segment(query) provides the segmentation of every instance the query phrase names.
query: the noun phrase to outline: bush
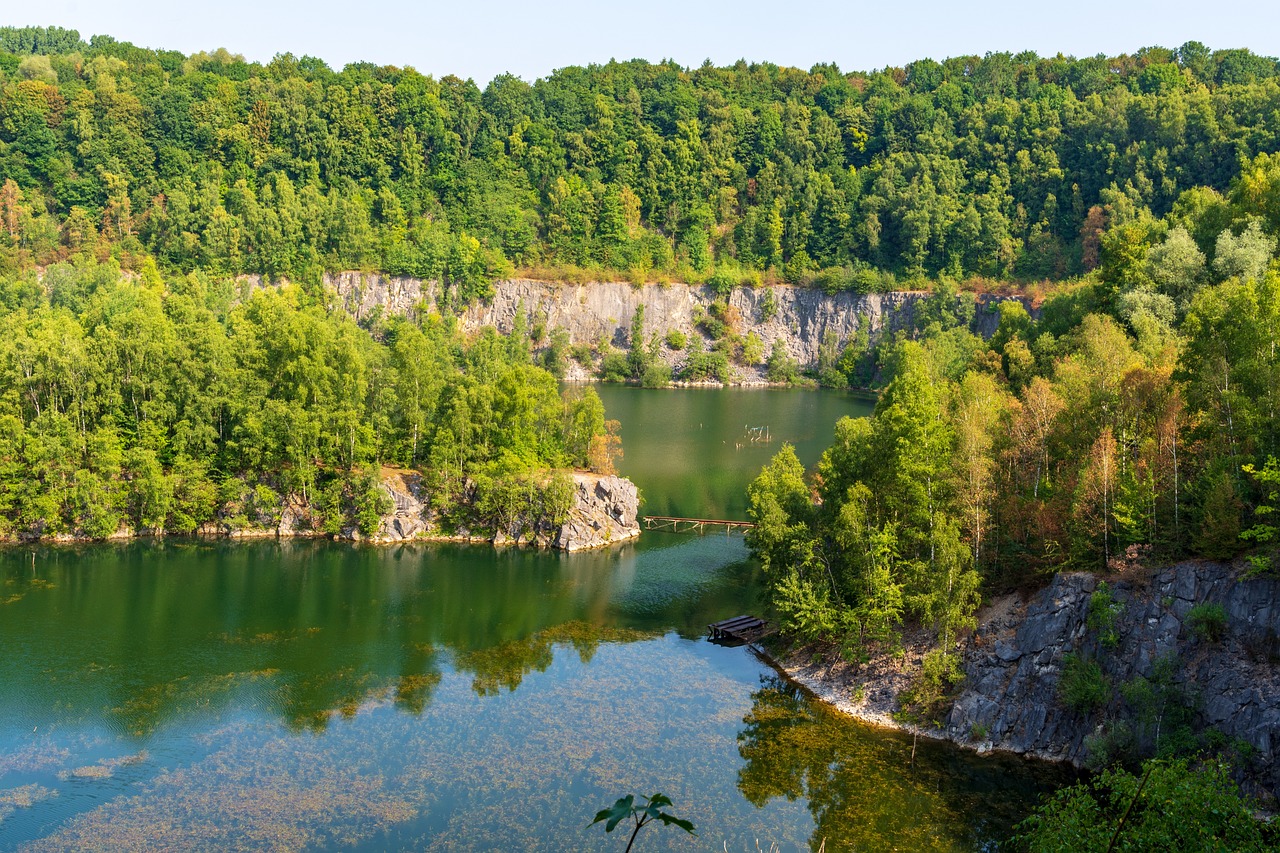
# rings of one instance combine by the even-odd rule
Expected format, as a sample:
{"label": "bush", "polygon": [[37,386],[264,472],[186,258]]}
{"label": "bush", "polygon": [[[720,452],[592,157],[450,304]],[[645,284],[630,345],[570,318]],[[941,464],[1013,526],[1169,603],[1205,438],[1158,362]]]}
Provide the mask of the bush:
{"label": "bush", "polygon": [[1192,607],[1187,616],[1187,624],[1200,639],[1213,643],[1220,641],[1225,634],[1227,618],[1226,610],[1221,604],[1205,602]]}
{"label": "bush", "polygon": [[756,365],[761,363],[765,357],[763,340],[752,330],[742,341],[741,356],[742,363],[746,365]]}
{"label": "bush", "polygon": [[708,284],[718,296],[728,296],[734,287],[739,283],[741,276],[734,271],[724,266],[718,266],[708,279]]}
{"label": "bush", "polygon": [[773,343],[772,351],[766,364],[766,377],[770,382],[791,384],[795,383],[799,375],[799,363],[788,355],[782,338],[776,338]]}
{"label": "bush", "polygon": [[670,383],[672,375],[671,367],[662,361],[655,361],[648,365],[640,380],[641,385],[646,388],[660,388],[667,387]]}
{"label": "bush", "polygon": [[1115,601],[1113,592],[1107,583],[1103,580],[1091,595],[1087,623],[1089,629],[1096,632],[1102,645],[1113,649],[1118,643],[1119,637],[1116,621],[1124,606]]}
{"label": "bush", "polygon": [[914,684],[901,694],[902,716],[938,725],[948,709],[953,689],[963,682],[964,677],[959,667],[959,655],[950,655],[939,648],[925,654],[922,660],[921,674]]}
{"label": "bush", "polygon": [[1274,830],[1254,817],[1252,803],[1240,794],[1225,765],[1216,763],[1194,768],[1186,761],[1147,761],[1142,778],[1122,769],[1104,772],[1093,781],[1064,788],[1053,795],[1032,816],[1018,826],[1017,848],[1033,853],[1081,853],[1106,850],[1155,851],[1275,850]]}
{"label": "bush", "polygon": [[711,352],[691,351],[680,371],[680,378],[685,381],[693,382],[704,381],[714,379],[723,383],[728,383],[731,378],[729,363],[728,359],[723,352]]}
{"label": "bush", "polygon": [[673,351],[680,351],[684,349],[688,343],[688,339],[684,332],[677,329],[672,329],[666,334],[665,341],[667,347]]}
{"label": "bush", "polygon": [[1109,682],[1104,675],[1098,663],[1069,652],[1064,656],[1062,674],[1059,684],[1059,698],[1063,705],[1080,714],[1086,714],[1105,706],[1109,700],[1111,691]]}
{"label": "bush", "polygon": [[775,294],[772,287],[765,289],[759,304],[759,318],[761,322],[766,322],[776,316],[778,308]]}
{"label": "bush", "polygon": [[626,353],[618,350],[609,350],[603,357],[599,370],[599,377],[605,381],[618,382],[625,382],[631,375],[631,365]]}

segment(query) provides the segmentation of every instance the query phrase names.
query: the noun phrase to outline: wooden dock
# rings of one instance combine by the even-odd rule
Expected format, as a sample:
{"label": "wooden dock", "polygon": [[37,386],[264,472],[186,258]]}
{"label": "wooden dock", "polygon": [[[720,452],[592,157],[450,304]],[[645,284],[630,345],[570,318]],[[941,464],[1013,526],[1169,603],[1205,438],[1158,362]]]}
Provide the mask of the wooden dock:
{"label": "wooden dock", "polygon": [[743,615],[737,617],[708,625],[708,633],[712,642],[733,644],[752,643],[771,632],[766,621],[757,617]]}
{"label": "wooden dock", "polygon": [[744,531],[754,528],[754,523],[745,521],[733,520],[692,518],[661,516],[643,516],[644,529],[653,530],[667,530],[673,532],[695,532],[700,534],[705,533],[707,528],[724,528],[726,534],[735,531]]}

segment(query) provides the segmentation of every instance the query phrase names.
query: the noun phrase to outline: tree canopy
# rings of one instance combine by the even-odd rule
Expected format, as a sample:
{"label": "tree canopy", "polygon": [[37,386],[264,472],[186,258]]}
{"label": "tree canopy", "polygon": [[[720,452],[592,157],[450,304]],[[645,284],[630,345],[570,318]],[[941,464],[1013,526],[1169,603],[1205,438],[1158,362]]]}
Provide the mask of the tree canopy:
{"label": "tree canopy", "polygon": [[[1210,50],[1197,42],[1112,57],[1078,58],[996,53],[859,73],[820,64],[807,71],[764,63],[689,68],[640,60],[561,69],[533,83],[501,75],[484,88],[452,76],[436,79],[407,68],[356,63],[336,72],[317,59],[283,54],[262,65],[223,50],[188,56],[55,28],[0,28],[0,176],[12,182],[3,201],[8,261],[54,262],[101,238],[153,254],[164,268],[307,278],[327,269],[374,268],[455,282],[464,299],[485,295],[487,283],[515,267],[595,270],[599,274],[751,279],[754,274],[807,282],[821,270],[844,270],[824,286],[886,287],[894,276],[1063,278],[1089,270],[1105,257],[1122,264],[1146,236],[1142,219],[1175,213],[1187,232],[1166,249],[1161,272],[1172,289],[1200,275],[1192,242],[1228,275],[1256,257],[1257,238],[1218,247],[1220,195],[1238,178],[1240,196],[1271,235],[1280,227],[1271,154],[1280,149],[1273,118],[1280,100],[1277,61],[1242,50]],[[1123,238],[1099,244],[1099,234],[1133,222]]]}

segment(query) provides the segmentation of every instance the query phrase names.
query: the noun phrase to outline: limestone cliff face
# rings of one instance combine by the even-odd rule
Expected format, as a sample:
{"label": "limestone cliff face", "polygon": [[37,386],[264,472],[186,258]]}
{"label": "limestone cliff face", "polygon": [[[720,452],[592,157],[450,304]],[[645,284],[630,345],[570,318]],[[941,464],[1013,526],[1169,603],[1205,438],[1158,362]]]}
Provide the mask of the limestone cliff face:
{"label": "limestone cliff face", "polygon": [[575,501],[568,520],[561,526],[552,543],[553,547],[570,552],[607,546],[639,536],[640,530],[637,518],[639,499],[637,487],[629,480],[616,476],[601,476],[585,473],[574,473]]}
{"label": "limestone cliff face", "polygon": [[[987,746],[1080,764],[1087,754],[1086,740],[1108,716],[1121,715],[1121,698],[1114,694],[1109,707],[1084,715],[1064,708],[1057,699],[1065,654],[1076,652],[1097,661],[1113,686],[1151,675],[1158,658],[1175,654],[1180,663],[1176,679],[1194,700],[1200,724],[1251,744],[1257,752],[1253,768],[1265,794],[1280,795],[1280,669],[1280,581],[1273,579],[1240,580],[1238,568],[1206,561],[1191,561],[1169,567],[1144,580],[1110,582],[1116,607],[1117,644],[1108,648],[1088,625],[1090,598],[1099,580],[1085,573],[1061,574],[1045,589],[1026,600],[1013,600],[996,613],[988,613],[965,653],[966,685],[944,724],[944,736],[960,742],[972,741],[974,732],[985,733]],[[1206,602],[1223,606],[1227,616],[1222,638],[1214,643],[1197,635],[1187,621],[1192,607]]]}
{"label": "limestone cliff face", "polygon": [[[665,335],[671,329],[694,335],[696,314],[707,309],[716,297],[709,288],[681,283],[634,285],[624,282],[598,282],[578,285],[519,279],[497,282],[491,302],[468,307],[459,319],[464,332],[492,326],[502,333],[512,330],[517,312],[523,310],[530,326],[541,320],[548,330],[564,328],[573,343],[596,343],[603,339],[625,346],[632,318],[640,305],[645,307],[645,334]],[[928,293],[912,291],[860,295],[849,293],[831,295],[815,290],[785,286],[733,289],[727,303],[739,313],[741,332],[753,331],[762,338],[767,353],[780,337],[790,356],[805,366],[815,365],[823,338],[832,335],[841,348],[863,328],[874,339],[879,334],[912,327],[918,304]],[[339,305],[359,320],[377,314],[405,314],[421,308],[435,310],[441,290],[436,282],[366,273],[349,272],[325,277]],[[1002,298],[980,298],[973,325],[974,331],[989,337],[994,332],[998,319],[995,307]],[[772,292],[775,311],[766,318],[764,308],[767,292]],[[673,361],[680,355],[667,353]],[[744,376],[749,382],[760,377]]]}
{"label": "limestone cliff face", "polygon": [[[464,531],[451,536],[441,535],[418,475],[414,472],[387,469],[383,473],[382,487],[395,506],[384,518],[371,541],[382,543],[446,539],[492,543],[498,545],[531,544],[568,551],[576,551],[608,546],[636,537],[640,532],[637,517],[640,496],[634,483],[623,477],[598,475],[586,472],[573,472],[574,502],[566,522],[557,526],[540,522],[531,530],[499,530],[487,536]],[[355,539],[355,531],[347,530],[344,534]]]}

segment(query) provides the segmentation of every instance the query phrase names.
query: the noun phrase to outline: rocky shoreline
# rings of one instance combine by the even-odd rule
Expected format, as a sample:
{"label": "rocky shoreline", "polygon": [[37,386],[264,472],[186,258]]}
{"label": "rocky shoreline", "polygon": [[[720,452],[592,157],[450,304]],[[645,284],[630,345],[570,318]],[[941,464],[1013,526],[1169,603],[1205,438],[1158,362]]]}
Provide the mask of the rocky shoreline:
{"label": "rocky shoreline", "polygon": [[[1280,796],[1280,629],[1280,579],[1243,577],[1244,565],[1188,561],[1155,570],[1134,570],[1104,578],[1085,573],[1060,573],[1042,591],[1007,595],[990,602],[979,614],[979,628],[960,644],[965,681],[940,726],[914,725],[897,717],[900,695],[910,684],[929,639],[923,631],[906,635],[902,653],[881,656],[859,666],[815,656],[813,649],[783,649],[775,663],[795,681],[832,706],[860,720],[950,742],[981,753],[996,750],[1084,767],[1091,753],[1124,725],[1134,746],[1148,746],[1160,729],[1135,719],[1121,686],[1157,682],[1162,661],[1170,680],[1167,687],[1186,698],[1197,729],[1247,755],[1242,775],[1250,793],[1274,807]],[[1067,655],[1077,655],[1096,662],[1110,689],[1108,700],[1086,713],[1069,709],[1058,699]],[[1114,618],[1109,637],[1090,626],[1090,607],[1100,584]],[[1222,622],[1206,632],[1198,614],[1221,613]]]}
{"label": "rocky shoreline", "polygon": [[[640,536],[638,517],[639,495],[636,485],[624,477],[573,471],[574,501],[567,519],[559,526],[540,521],[527,528],[483,532],[461,529],[446,533],[436,523],[416,472],[386,469],[380,486],[393,505],[391,510],[383,516],[373,536],[362,536],[354,526],[344,527],[337,535],[314,529],[308,505],[293,495],[284,502],[278,523],[273,526],[230,526],[222,522],[205,523],[192,534],[197,537],[239,539],[331,539],[366,542],[379,545],[414,542],[488,544],[498,547],[524,545],[573,552],[611,546]],[[119,541],[168,535],[165,531],[139,530],[124,527],[102,540],[70,533],[14,540],[9,543],[32,542],[59,544],[80,544],[98,541]]]}

